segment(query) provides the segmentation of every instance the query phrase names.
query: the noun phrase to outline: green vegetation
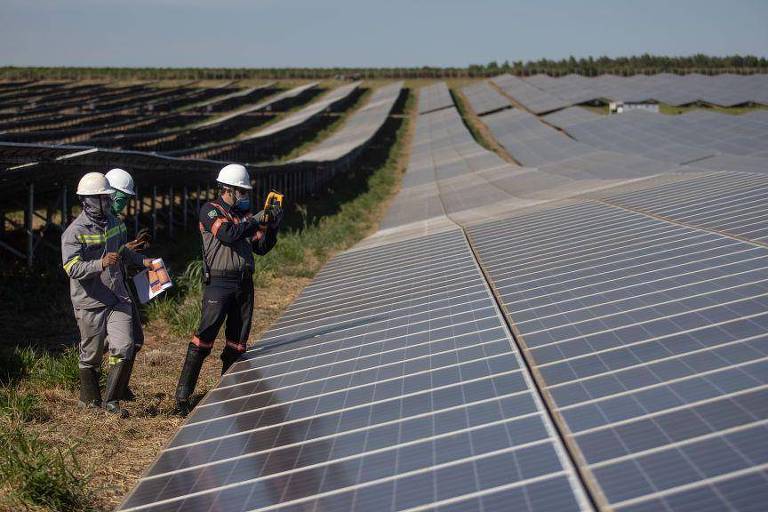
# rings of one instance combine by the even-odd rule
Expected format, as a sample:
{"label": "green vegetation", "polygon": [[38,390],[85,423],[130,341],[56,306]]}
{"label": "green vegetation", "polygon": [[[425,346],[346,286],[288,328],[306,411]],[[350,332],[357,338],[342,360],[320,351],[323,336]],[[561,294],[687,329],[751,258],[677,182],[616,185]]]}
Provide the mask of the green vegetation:
{"label": "green vegetation", "polygon": [[477,126],[468,120],[474,117],[469,106],[466,101],[463,95],[452,89],[451,93],[458,111],[464,123],[476,141],[482,146],[490,151],[494,151],[493,145],[480,132]]}
{"label": "green vegetation", "polygon": [[[274,278],[312,277],[332,253],[349,248],[368,234],[376,222],[384,202],[395,190],[401,170],[399,158],[405,147],[405,137],[410,121],[407,117],[389,119],[382,136],[392,140],[383,142],[370,150],[368,158],[354,169],[335,177],[317,197],[301,204],[287,217],[277,245],[268,255],[256,258],[254,281],[257,287],[266,288]],[[201,281],[201,263],[198,259],[188,263],[182,277],[177,279],[175,290],[162,300],[153,301],[147,311],[150,319],[162,320],[174,335],[187,336],[197,327],[200,313]],[[409,113],[413,107],[413,100],[410,96],[405,108]]]}
{"label": "green vegetation", "polygon": [[168,79],[181,80],[303,79],[326,79],[339,77],[359,79],[387,79],[456,78],[493,76],[502,73],[511,73],[521,76],[544,73],[556,76],[574,73],[590,76],[608,73],[621,75],[650,74],[663,72],[676,73],[701,73],[705,74],[728,73],[752,74],[768,72],[768,58],[749,55],[737,55],[718,57],[699,54],[688,56],[662,56],[643,54],[644,55],[612,58],[606,56],[577,58],[573,57],[558,60],[542,59],[531,61],[507,61],[500,63],[493,61],[487,64],[472,64],[466,67],[436,67],[432,66],[384,68],[147,68],[44,67],[0,67],[0,78],[13,79],[69,79],[156,80]]}
{"label": "green vegetation", "polygon": [[3,373],[0,377],[0,506],[7,506],[13,509],[36,507],[65,512],[87,510],[87,504],[90,498],[87,490],[88,476],[79,463],[74,453],[75,445],[63,443],[52,443],[43,439],[38,429],[50,419],[49,414],[41,404],[40,394],[57,388],[70,390],[76,387],[78,378],[77,353],[75,349],[66,349],[58,355],[36,351],[29,347],[9,347],[0,352],[0,361]]}
{"label": "green vegetation", "polygon": [[88,510],[89,495],[86,489],[87,478],[73,453],[74,447],[64,447],[43,441],[38,434],[27,430],[22,422],[4,420],[0,424],[0,489],[5,490],[5,495],[0,497],[0,504],[12,507],[16,510],[20,508],[42,507],[46,509],[64,512]]}

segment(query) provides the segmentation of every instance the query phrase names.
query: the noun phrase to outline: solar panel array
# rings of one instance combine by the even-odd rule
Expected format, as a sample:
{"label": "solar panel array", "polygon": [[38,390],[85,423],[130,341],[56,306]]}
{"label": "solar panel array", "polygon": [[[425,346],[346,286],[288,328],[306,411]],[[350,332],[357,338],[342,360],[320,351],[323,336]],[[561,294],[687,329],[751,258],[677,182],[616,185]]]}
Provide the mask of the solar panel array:
{"label": "solar panel array", "polygon": [[748,103],[768,104],[768,74],[744,75],[723,74],[712,76],[706,76],[698,74],[676,75],[663,73],[652,75],[638,75],[627,77],[608,75],[591,78],[575,75],[570,75],[559,78],[552,78],[545,75],[538,75],[524,80],[531,85],[570,104],[578,104],[600,99],[631,102],[646,101],[651,100],[678,106],[698,102],[727,107]]}
{"label": "solar panel array", "polygon": [[480,116],[508,108],[511,106],[510,101],[486,81],[480,81],[464,87],[460,90],[466,98],[474,112]]}
{"label": "solar panel array", "polygon": [[310,162],[325,163],[337,161],[346,161],[360,153],[381,129],[403,92],[403,82],[397,82],[377,88],[371,95],[367,103],[361,108],[348,117],[342,127],[309,151],[290,161],[288,163],[301,163]]}
{"label": "solar panel array", "polygon": [[543,116],[540,118],[547,122],[546,123],[559,128],[565,128],[571,125],[596,119],[601,116],[585,108],[579,107],[569,107]]}
{"label": "solar panel array", "polygon": [[599,148],[612,149],[629,153],[637,153],[656,158],[682,163],[701,159],[718,154],[730,154],[748,156],[768,152],[768,121],[755,118],[711,112],[696,111],[678,116],[668,116],[638,111],[633,111],[622,115],[604,116],[586,122],[576,123],[565,127],[566,132],[577,140]]}
{"label": "solar panel array", "polygon": [[[761,207],[768,192],[766,172],[734,172],[762,167],[765,158],[723,154],[701,160],[717,170],[622,150],[606,150],[571,138],[525,111],[506,110],[481,118],[513,156],[539,159],[539,169],[517,167],[477,144],[451,105],[418,115],[408,170],[380,231],[332,260],[282,317],[204,399],[123,504],[120,510],[172,511],[189,510],[618,510],[622,511],[761,510],[768,495],[768,218]],[[696,115],[672,132],[676,138],[665,154],[689,150],[686,132],[700,129]],[[565,113],[558,119],[568,128],[602,121],[572,119]],[[419,98],[433,106],[437,88],[424,89]]]}
{"label": "solar panel array", "polygon": [[418,111],[420,114],[434,111],[450,107],[453,105],[453,100],[446,83],[442,82],[438,82],[434,84],[423,88],[423,93],[421,93],[418,107]]}
{"label": "solar panel array", "polygon": [[[158,186],[177,186],[177,191],[184,187],[205,186],[211,183],[217,171],[224,165],[223,161],[199,159],[182,159],[154,153],[103,149],[86,146],[60,146],[0,143],[0,164],[6,168],[0,175],[3,194],[5,198],[27,197],[29,183],[35,183],[35,194],[54,194],[66,186],[71,193],[84,170],[99,170],[115,166],[129,169],[140,182],[145,181]],[[349,117],[341,128],[310,151],[290,161],[277,164],[250,165],[249,170],[256,180],[257,196],[271,188],[279,188],[295,198],[300,198],[312,193],[340,170],[354,163],[381,130],[402,92],[402,81],[376,89],[363,107]]]}
{"label": "solar panel array", "polygon": [[[272,329],[204,400],[123,505],[121,510],[254,510],[266,507],[285,510],[510,510],[588,510],[589,504],[560,439],[523,364],[462,231],[455,225],[406,240],[391,240],[350,251],[333,259]],[[420,119],[413,148],[428,147],[430,134]],[[423,152],[416,149],[411,163],[418,164]]]}
{"label": "solar panel array", "polygon": [[490,80],[497,86],[507,95],[535,114],[542,114],[558,110],[572,105],[572,103],[555,96],[521,79],[505,73]]}
{"label": "solar panel array", "polygon": [[264,128],[244,137],[240,137],[235,141],[205,145],[194,148],[186,149],[178,153],[191,158],[214,158],[248,162],[263,160],[265,147],[273,146],[277,144],[284,143],[299,132],[312,126],[312,122],[325,112],[338,110],[340,106],[353,98],[353,93],[360,87],[361,81],[336,88],[321,98],[305,107],[282,118]]}

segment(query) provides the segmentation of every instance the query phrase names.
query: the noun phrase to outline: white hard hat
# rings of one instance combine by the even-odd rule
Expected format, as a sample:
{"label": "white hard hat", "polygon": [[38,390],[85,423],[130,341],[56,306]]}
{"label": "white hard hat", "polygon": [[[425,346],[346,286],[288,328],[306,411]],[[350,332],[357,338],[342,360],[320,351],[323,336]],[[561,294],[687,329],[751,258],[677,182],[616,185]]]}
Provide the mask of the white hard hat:
{"label": "white hard hat", "polygon": [[84,175],[79,181],[76,194],[81,196],[108,195],[113,193],[114,189],[110,187],[109,183],[104,175],[98,172],[91,172]]}
{"label": "white hard hat", "polygon": [[136,195],[134,181],[130,174],[123,169],[115,168],[107,172],[105,176],[110,186],[115,189],[124,193],[134,196]]}
{"label": "white hard hat", "polygon": [[221,169],[217,178],[217,182],[225,185],[229,185],[234,187],[248,190],[252,190],[249,173],[243,165],[237,164],[229,164]]}

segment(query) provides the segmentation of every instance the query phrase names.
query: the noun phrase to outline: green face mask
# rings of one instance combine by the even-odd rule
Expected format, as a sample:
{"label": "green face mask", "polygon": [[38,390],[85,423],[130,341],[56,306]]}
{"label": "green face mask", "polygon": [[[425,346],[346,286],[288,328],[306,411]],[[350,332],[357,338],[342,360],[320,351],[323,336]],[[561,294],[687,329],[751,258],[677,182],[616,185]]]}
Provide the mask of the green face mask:
{"label": "green face mask", "polygon": [[120,191],[116,191],[113,195],[112,200],[113,198],[111,210],[114,215],[118,215],[122,212],[131,196]]}

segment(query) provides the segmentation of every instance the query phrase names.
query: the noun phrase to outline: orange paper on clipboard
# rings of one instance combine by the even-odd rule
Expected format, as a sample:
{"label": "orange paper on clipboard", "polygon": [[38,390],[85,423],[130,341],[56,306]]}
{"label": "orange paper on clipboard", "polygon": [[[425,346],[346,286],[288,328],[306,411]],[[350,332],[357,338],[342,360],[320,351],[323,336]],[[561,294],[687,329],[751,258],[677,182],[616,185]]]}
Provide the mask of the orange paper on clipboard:
{"label": "orange paper on clipboard", "polygon": [[170,276],[162,258],[152,259],[152,268],[146,269],[138,274],[133,279],[139,300],[143,304],[160,294],[167,289],[173,286]]}

